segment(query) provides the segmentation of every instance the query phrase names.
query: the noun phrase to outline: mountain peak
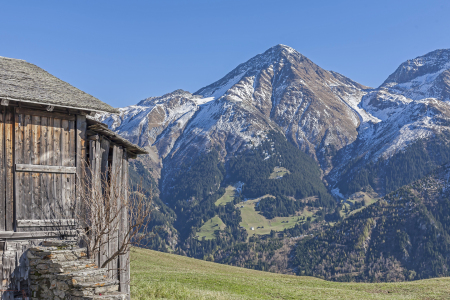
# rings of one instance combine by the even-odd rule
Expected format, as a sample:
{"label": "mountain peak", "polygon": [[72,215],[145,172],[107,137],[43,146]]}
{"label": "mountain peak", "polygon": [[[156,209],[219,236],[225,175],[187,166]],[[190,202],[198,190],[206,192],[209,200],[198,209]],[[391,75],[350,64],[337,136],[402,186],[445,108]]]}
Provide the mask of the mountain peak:
{"label": "mountain peak", "polygon": [[436,98],[440,100],[450,100],[450,49],[438,49],[421,56],[406,61],[399,66],[394,73],[392,73],[380,87],[389,89],[393,92],[403,95],[414,100],[426,98]]}
{"label": "mountain peak", "polygon": [[278,44],[270,48],[261,55],[264,55],[271,54],[273,58],[279,55],[283,56],[287,56],[292,54],[296,54],[297,55],[302,56],[298,51],[291,47],[286,45],[280,44]]}
{"label": "mountain peak", "polygon": [[153,97],[149,97],[140,101],[137,105],[141,106],[145,106],[149,104],[151,102],[163,102],[174,97],[180,97],[191,98],[192,94],[189,92],[181,89],[177,89],[177,90],[165,94],[161,96]]}

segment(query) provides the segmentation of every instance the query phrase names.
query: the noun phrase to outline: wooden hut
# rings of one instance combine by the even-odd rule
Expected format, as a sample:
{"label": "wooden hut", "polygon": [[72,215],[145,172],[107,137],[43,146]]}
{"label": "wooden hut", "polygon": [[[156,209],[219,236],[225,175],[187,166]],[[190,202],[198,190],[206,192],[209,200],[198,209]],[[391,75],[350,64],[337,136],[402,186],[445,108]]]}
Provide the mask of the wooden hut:
{"label": "wooden hut", "polygon": [[[10,289],[28,291],[28,278],[24,254],[29,247],[39,244],[44,240],[68,238],[77,234],[72,214],[68,213],[64,216],[64,206],[56,221],[54,212],[56,206],[78,200],[83,189],[84,166],[87,164],[100,166],[106,162],[120,174],[120,180],[126,189],[128,177],[128,159],[147,152],[143,149],[129,142],[89,117],[98,112],[117,113],[116,109],[92,96],[59,79],[40,68],[23,60],[0,57],[0,257],[0,290]],[[116,275],[121,282],[120,289],[128,293],[129,274]],[[122,257],[112,263],[125,265]],[[110,245],[111,251],[118,245]]]}

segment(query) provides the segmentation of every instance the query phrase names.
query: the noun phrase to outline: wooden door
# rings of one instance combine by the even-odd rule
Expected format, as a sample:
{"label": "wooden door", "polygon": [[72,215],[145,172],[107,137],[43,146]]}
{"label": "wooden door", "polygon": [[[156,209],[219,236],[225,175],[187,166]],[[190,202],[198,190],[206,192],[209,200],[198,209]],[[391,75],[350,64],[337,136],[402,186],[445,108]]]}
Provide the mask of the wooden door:
{"label": "wooden door", "polygon": [[74,218],[76,174],[76,117],[73,115],[17,108],[15,114],[14,140],[15,180],[14,184],[16,220],[16,231],[24,231],[48,230],[51,228],[70,225]]}

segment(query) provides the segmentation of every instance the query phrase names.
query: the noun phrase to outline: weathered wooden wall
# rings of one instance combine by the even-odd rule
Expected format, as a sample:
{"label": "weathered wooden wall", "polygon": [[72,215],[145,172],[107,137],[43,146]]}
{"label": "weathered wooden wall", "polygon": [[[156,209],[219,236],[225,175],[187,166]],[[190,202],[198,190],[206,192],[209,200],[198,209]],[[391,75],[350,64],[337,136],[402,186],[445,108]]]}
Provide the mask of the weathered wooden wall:
{"label": "weathered wooden wall", "polygon": [[[17,231],[28,231],[45,230],[45,227],[30,227],[36,223],[27,222],[27,220],[58,220],[73,219],[75,199],[76,169],[75,163],[76,159],[76,117],[72,115],[35,111],[17,108],[15,116],[15,188]],[[55,226],[60,225],[55,222]]]}
{"label": "weathered wooden wall", "polygon": [[[86,115],[61,111],[55,112],[20,107],[0,106],[0,290],[9,289],[19,290],[28,288],[27,271],[24,262],[26,258],[25,252],[30,246],[37,245],[43,240],[75,237],[76,233],[74,211],[79,208],[85,168],[87,162],[94,166],[98,176],[110,169],[117,174],[111,184],[125,193],[128,179],[128,159],[123,147],[112,143],[106,138],[101,136],[97,141],[87,141]],[[111,276],[120,280],[121,291],[129,293],[129,257],[125,255],[107,265],[111,270]],[[124,234],[121,230],[110,237],[108,245],[104,247],[104,254],[96,258],[97,264],[102,264],[110,253],[118,249],[120,237]],[[120,218],[120,228],[127,228],[127,213]],[[11,299],[12,293],[0,293],[0,299]],[[99,182],[98,189],[104,189]],[[125,268],[126,272],[119,271]]]}
{"label": "weathered wooden wall", "polygon": [[[104,193],[110,193],[112,198],[111,201],[120,201],[127,197],[128,179],[128,158],[126,152],[123,148],[110,142],[107,138],[97,135],[90,140],[89,153],[89,162],[93,187],[100,190]],[[122,241],[128,227],[128,215],[124,210],[121,217],[118,221],[117,219],[118,224],[110,224],[114,228],[116,227],[120,229],[111,234],[108,238],[107,242],[103,245],[95,259],[98,265],[103,265],[110,256],[119,249],[119,242]],[[120,291],[129,293],[129,283],[130,279],[129,266],[129,254],[119,256],[118,258],[108,263],[107,267],[110,271],[111,278],[119,280],[120,284]],[[101,184],[106,176],[110,179],[110,184],[107,189]],[[120,202],[117,206],[120,207]]]}

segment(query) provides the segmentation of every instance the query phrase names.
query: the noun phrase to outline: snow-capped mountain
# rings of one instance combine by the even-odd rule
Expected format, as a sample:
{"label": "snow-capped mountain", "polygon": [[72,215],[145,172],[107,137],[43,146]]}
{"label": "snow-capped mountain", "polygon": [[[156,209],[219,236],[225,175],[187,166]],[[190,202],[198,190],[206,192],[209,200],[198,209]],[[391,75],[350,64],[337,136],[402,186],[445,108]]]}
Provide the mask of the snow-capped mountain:
{"label": "snow-capped mountain", "polygon": [[[405,62],[378,88],[367,92],[362,98],[359,106],[376,119],[365,122],[358,128],[358,137],[356,141],[341,151],[338,161],[327,179],[333,184],[342,179],[342,174],[345,169],[351,174],[350,179],[358,175],[358,169],[371,162],[375,162],[380,159],[388,160],[395,155],[404,152],[413,144],[419,141],[424,141],[424,148],[429,147],[431,140],[438,144],[448,144],[450,135],[450,108],[449,95],[450,50],[438,50]],[[439,162],[441,158],[432,153],[428,153],[432,160]],[[350,167],[349,161],[359,160],[359,164],[354,164]],[[424,152],[433,152],[432,148]],[[348,184],[348,178],[346,178],[344,184]],[[383,172],[389,171],[383,168]],[[383,177],[382,173],[377,175]],[[422,163],[431,163],[426,161]]]}
{"label": "snow-capped mountain", "polygon": [[194,157],[202,151],[216,145],[221,147],[223,158],[250,145],[257,145],[269,130],[279,130],[288,136],[293,143],[320,161],[325,169],[329,169],[324,149],[332,145],[335,149],[339,149],[354,141],[357,136],[357,128],[362,120],[371,119],[358,105],[359,100],[365,93],[365,87],[337,73],[324,70],[290,47],[282,45],[278,45],[240,65],[220,80],[192,94],[179,90],[161,97],[154,97],[143,100],[136,105],[122,108],[119,116],[102,115],[101,120],[122,135],[136,143],[151,150],[154,162],[170,156],[165,163],[169,169],[173,161],[175,166],[179,166],[179,162]]}
{"label": "snow-capped mountain", "polygon": [[394,73],[390,75],[384,83],[379,87],[387,89],[391,92],[396,94],[400,94],[408,98],[415,100],[419,100],[425,98],[435,98],[442,101],[450,101],[450,49],[440,49],[407,61],[401,64]]}
{"label": "snow-capped mountain", "polygon": [[357,135],[357,128],[362,120],[372,118],[357,106],[365,91],[366,87],[355,82],[335,72],[326,71],[292,48],[282,45],[278,45],[240,65],[221,79],[210,85],[199,90],[195,94],[233,102],[260,112],[266,118],[274,122],[293,143],[314,157],[327,169],[327,163],[324,149],[329,146],[339,149],[354,141]]}
{"label": "snow-capped mountain", "polygon": [[291,142],[317,160],[325,174],[330,173],[327,180],[333,185],[339,181],[343,170],[349,169],[349,161],[363,157],[366,162],[389,158],[419,139],[426,139],[449,129],[450,105],[449,98],[450,50],[438,50],[404,63],[377,89],[370,89],[338,73],[322,69],[297,51],[287,46],[277,45],[241,64],[219,80],[201,89],[193,94],[180,90],[158,97],[153,97],[143,100],[137,104],[120,109],[120,115],[103,115],[98,117],[113,129],[133,142],[150,150],[151,154],[145,159],[152,168],[157,171],[164,167],[162,182],[163,189],[183,163],[187,164],[201,153],[213,148],[219,149],[221,158],[226,160],[240,150],[260,144],[270,130],[282,132]]}

